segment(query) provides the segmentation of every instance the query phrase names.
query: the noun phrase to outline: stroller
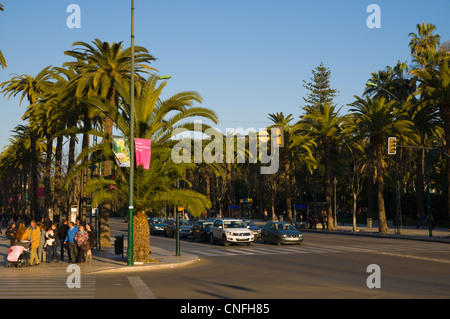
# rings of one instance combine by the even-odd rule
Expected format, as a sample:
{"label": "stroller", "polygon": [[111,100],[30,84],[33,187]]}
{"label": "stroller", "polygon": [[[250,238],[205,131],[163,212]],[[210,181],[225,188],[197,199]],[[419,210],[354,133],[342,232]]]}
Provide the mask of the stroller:
{"label": "stroller", "polygon": [[31,242],[29,241],[22,241],[24,242],[19,242],[15,243],[15,245],[10,248],[10,252],[7,257],[7,262],[6,267],[9,268],[13,266],[14,265],[18,268],[24,267],[28,266],[28,254],[30,250]]}

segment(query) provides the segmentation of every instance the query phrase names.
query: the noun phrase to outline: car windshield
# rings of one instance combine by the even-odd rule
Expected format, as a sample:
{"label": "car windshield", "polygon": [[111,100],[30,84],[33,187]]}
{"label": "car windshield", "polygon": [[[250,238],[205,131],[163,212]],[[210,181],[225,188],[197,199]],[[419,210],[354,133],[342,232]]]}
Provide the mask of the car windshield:
{"label": "car windshield", "polygon": [[179,224],[181,225],[179,226],[190,226],[190,225],[189,221],[184,221],[180,220]]}
{"label": "car windshield", "polygon": [[162,218],[158,218],[160,219],[153,219],[151,220],[152,224],[161,224],[165,222],[166,221]]}
{"label": "car windshield", "polygon": [[206,228],[211,227],[213,223],[211,222],[205,222],[202,224],[204,228]]}
{"label": "car windshield", "polygon": [[224,221],[224,228],[246,228],[246,227],[242,221]]}
{"label": "car windshield", "polygon": [[277,224],[276,227],[277,230],[296,230],[291,224],[287,224],[287,223],[285,224]]}
{"label": "car windshield", "polygon": [[254,222],[250,221],[246,221],[244,222],[246,226],[256,226],[256,224]]}

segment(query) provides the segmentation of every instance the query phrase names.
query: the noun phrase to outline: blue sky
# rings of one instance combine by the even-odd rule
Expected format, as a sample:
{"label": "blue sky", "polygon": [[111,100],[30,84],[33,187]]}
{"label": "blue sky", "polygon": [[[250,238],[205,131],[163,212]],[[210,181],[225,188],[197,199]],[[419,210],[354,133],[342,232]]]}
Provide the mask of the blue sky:
{"label": "blue sky", "polygon": [[[322,62],[331,69],[331,85],[341,93],[334,101],[346,111],[345,105],[353,101],[353,95],[361,95],[370,73],[396,64],[397,60],[411,62],[408,33],[416,31],[416,23],[434,23],[443,42],[450,40],[450,0],[430,0],[426,1],[408,0],[385,1],[344,0],[340,1],[322,0],[313,1],[297,0],[169,0],[160,1],[135,0],[136,12],[136,45],[144,46],[158,59],[153,65],[162,76],[168,74],[172,76],[165,90],[165,98],[179,91],[192,90],[199,92],[204,100],[203,105],[217,112],[220,122],[216,127],[224,131],[228,128],[258,128],[268,126],[268,113],[282,112],[298,118],[306,91],[302,86],[303,80],[309,81],[312,70]],[[59,66],[70,58],[63,54],[76,41],[90,42],[96,38],[110,42],[123,41],[126,46],[130,46],[130,0],[0,0],[6,10],[0,14],[0,47],[7,60],[8,68],[0,71],[0,83],[9,80],[12,74],[36,74],[48,65]],[[0,149],[8,143],[10,132],[20,121],[27,104],[19,106],[19,99],[0,97]],[[69,29],[65,23],[69,15],[65,10],[73,2],[81,7],[81,29]],[[381,12],[381,29],[371,29],[365,24],[369,14],[365,9],[372,3],[379,5]]]}

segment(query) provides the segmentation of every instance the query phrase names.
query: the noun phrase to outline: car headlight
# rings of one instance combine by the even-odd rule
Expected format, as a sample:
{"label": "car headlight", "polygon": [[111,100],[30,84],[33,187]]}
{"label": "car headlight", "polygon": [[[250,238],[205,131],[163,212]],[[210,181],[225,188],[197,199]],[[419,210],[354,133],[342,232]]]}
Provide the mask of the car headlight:
{"label": "car headlight", "polygon": [[280,237],[286,238],[288,236],[284,234]]}

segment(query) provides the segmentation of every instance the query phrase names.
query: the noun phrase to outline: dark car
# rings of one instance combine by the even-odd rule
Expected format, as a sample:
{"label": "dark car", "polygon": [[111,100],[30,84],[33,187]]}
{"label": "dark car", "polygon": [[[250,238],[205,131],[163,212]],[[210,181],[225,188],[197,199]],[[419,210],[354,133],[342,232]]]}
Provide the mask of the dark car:
{"label": "dark car", "polygon": [[287,244],[296,244],[300,245],[303,240],[303,236],[301,232],[297,230],[294,226],[286,222],[268,222],[262,229],[261,234],[261,238],[264,243],[271,242],[278,244],[276,245]]}
{"label": "dark car", "polygon": [[166,220],[163,218],[150,218],[149,221],[150,233],[151,235],[158,234],[164,234],[164,227]]}
{"label": "dark car", "polygon": [[212,226],[213,222],[214,221],[198,221],[193,224],[193,225],[191,229],[191,238],[194,242],[195,239],[200,239],[201,241],[205,241],[209,240],[210,236],[210,227]]}
{"label": "dark car", "polygon": [[252,221],[247,219],[244,219],[242,220],[247,227],[249,229],[252,231],[255,238],[256,239],[260,239],[261,237],[261,228],[253,222]]}
{"label": "dark car", "polygon": [[[168,219],[165,224],[164,227],[164,235],[167,237],[173,237],[174,239],[176,232],[176,220],[174,219]],[[179,220],[180,232],[180,237],[186,237],[190,236],[190,230],[192,226],[188,219],[181,219]]]}

